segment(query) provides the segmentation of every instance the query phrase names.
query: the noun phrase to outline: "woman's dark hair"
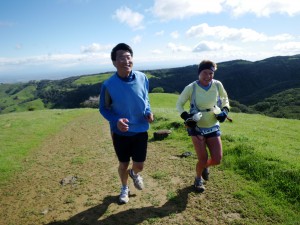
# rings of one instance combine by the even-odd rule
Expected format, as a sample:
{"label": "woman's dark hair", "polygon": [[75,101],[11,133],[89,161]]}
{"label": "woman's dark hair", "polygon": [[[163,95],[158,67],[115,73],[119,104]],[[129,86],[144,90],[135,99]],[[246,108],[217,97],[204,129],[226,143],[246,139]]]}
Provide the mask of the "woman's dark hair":
{"label": "woman's dark hair", "polygon": [[118,44],[112,49],[111,54],[111,59],[112,61],[116,61],[116,53],[118,50],[122,50],[127,51],[132,55],[130,56],[133,56],[133,52],[131,47],[128,45],[124,43],[120,43]]}
{"label": "woman's dark hair", "polygon": [[198,67],[198,75],[200,74],[202,70],[209,69],[214,72],[217,70],[217,64],[209,60],[204,60],[202,61],[201,61]]}

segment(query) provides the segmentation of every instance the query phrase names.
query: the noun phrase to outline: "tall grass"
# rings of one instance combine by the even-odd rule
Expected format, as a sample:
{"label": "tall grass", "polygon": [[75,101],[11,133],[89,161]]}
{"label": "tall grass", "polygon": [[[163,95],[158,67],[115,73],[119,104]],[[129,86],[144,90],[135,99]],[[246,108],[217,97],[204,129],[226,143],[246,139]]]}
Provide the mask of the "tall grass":
{"label": "tall grass", "polygon": [[[226,122],[221,125],[224,157],[220,169],[227,171],[231,171],[241,176],[246,180],[253,181],[258,185],[270,196],[277,202],[287,202],[292,205],[295,209],[300,207],[300,145],[299,140],[300,121],[298,120],[273,118],[260,115],[256,115],[229,113],[233,119],[233,123]],[[155,107],[156,123],[153,123],[151,132],[158,129],[169,129],[173,131],[172,135],[169,138],[175,146],[181,146],[182,152],[193,149],[182,122],[175,108],[176,101],[178,96],[170,94],[166,95],[162,94],[152,94],[150,99]]]}
{"label": "tall grass", "polygon": [[[223,167],[227,169],[231,169],[248,179],[253,180],[261,184],[261,186],[267,190],[270,194],[279,198],[283,198],[294,204],[299,204],[300,200],[299,192],[300,194],[300,170],[292,164],[288,164],[279,158],[264,155],[257,151],[254,144],[252,143],[239,142],[237,137],[234,141],[231,136],[229,137],[231,144],[224,151],[224,160]],[[228,136],[223,136],[224,143],[228,143]]]}
{"label": "tall grass", "polygon": [[300,152],[298,132],[300,127],[300,120],[279,119],[258,115],[236,114],[236,121],[232,124],[224,124],[224,134],[222,138],[224,147],[224,162],[222,165],[224,169],[231,169],[247,179],[250,179],[260,184],[271,195],[277,198],[286,200],[293,204],[300,206]]}
{"label": "tall grass", "polygon": [[[272,139],[263,133],[255,135],[240,135],[236,124],[225,122],[222,127],[223,154],[224,154],[222,163],[217,168],[227,174],[233,182],[237,182],[236,185],[240,187],[239,190],[232,193],[233,197],[243,202],[244,210],[241,209],[245,217],[255,217],[255,212],[259,215],[257,219],[259,221],[259,217],[263,215],[274,219],[274,223],[291,224],[298,224],[300,203],[299,199],[300,189],[299,152],[296,146],[299,144],[296,138],[297,133],[290,137],[292,141],[288,142],[289,150],[277,148],[278,143],[275,135]],[[160,112],[156,114],[156,120],[152,125],[150,132],[160,129],[170,129],[172,132],[170,136],[164,140],[164,146],[168,146],[174,149],[174,153],[179,156],[184,152],[189,151],[194,154],[194,158],[186,159],[195,165],[196,158],[190,138],[187,135],[181,120],[177,114],[173,118]],[[273,149],[274,154],[269,154],[263,151],[260,143],[267,140],[273,144],[268,147]],[[246,115],[230,113],[236,122]],[[280,158],[279,156],[288,152],[297,157],[289,160],[289,156]],[[255,123],[257,115],[249,115]],[[234,135],[230,134],[230,129],[235,129]],[[299,121],[293,121],[299,127]],[[226,186],[221,187],[226,190]]]}

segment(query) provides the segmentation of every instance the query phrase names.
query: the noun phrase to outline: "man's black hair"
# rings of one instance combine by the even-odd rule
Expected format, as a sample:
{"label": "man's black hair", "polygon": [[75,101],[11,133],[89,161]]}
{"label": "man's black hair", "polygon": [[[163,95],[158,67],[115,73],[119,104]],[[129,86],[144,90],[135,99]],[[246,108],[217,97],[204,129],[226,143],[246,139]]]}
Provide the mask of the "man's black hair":
{"label": "man's black hair", "polygon": [[118,44],[112,49],[111,54],[111,59],[112,61],[116,61],[116,53],[118,50],[122,50],[127,51],[132,55],[130,56],[133,56],[133,52],[131,47],[128,45],[124,43],[120,43]]}

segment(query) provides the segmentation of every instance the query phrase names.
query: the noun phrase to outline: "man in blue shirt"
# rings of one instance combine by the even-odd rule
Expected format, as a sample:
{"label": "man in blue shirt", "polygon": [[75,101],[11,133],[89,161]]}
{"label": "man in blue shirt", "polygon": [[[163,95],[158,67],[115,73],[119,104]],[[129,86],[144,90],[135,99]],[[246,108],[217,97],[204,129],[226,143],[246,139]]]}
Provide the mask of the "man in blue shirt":
{"label": "man in blue shirt", "polygon": [[[101,89],[99,109],[104,118],[109,121],[111,130],[114,148],[119,161],[118,173],[122,184],[121,191],[119,199],[120,203],[127,203],[129,200],[128,175],[133,179],[134,185],[137,189],[141,190],[144,188],[143,179],[139,174],[143,169],[146,158],[147,151],[148,133],[149,125],[154,119],[150,106],[148,94],[149,84],[148,80],[145,74],[141,72],[132,70],[133,64],[133,52],[130,46],[124,43],[120,43],[113,48],[111,54],[111,59],[117,70],[109,79],[104,82]],[[130,157],[132,160],[132,168],[128,170],[130,162]]]}

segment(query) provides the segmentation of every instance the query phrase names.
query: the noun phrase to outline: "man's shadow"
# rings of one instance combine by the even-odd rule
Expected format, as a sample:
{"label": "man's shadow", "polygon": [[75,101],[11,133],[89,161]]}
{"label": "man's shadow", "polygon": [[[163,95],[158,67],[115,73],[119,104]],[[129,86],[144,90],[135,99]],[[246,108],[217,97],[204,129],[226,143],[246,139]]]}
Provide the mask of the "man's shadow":
{"label": "man's shadow", "polygon": [[170,199],[165,204],[160,207],[156,207],[152,206],[139,208],[133,208],[114,214],[110,215],[103,219],[99,220],[106,212],[110,204],[118,202],[118,196],[109,196],[105,197],[102,204],[91,208],[76,215],[75,215],[68,220],[48,223],[48,225],[101,225],[111,225],[115,224],[130,225],[138,224],[146,220],[153,218],[162,218],[170,215],[175,213],[179,213],[185,210],[187,205],[188,195],[191,192],[193,192],[193,186],[189,186],[184,188],[177,191],[177,195]]}

